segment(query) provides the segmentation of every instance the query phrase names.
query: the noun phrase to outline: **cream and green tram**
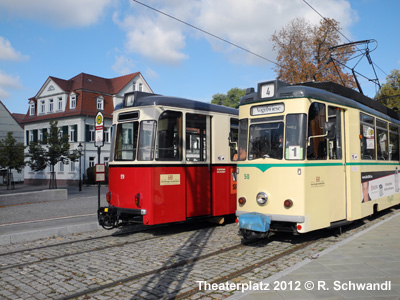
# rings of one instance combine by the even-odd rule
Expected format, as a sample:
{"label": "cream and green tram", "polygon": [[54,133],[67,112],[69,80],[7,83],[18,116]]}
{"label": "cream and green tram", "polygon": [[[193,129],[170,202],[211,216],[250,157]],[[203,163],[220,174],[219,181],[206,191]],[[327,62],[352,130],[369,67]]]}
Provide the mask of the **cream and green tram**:
{"label": "cream and green tram", "polygon": [[290,85],[280,81],[259,82],[257,92],[252,88],[248,89],[239,106],[239,129],[237,179],[237,215],[241,234],[247,238],[266,234],[271,231],[289,231],[295,233],[303,233],[323,228],[340,226],[400,203],[399,176],[399,114],[352,90],[333,83],[306,83],[299,85]]}

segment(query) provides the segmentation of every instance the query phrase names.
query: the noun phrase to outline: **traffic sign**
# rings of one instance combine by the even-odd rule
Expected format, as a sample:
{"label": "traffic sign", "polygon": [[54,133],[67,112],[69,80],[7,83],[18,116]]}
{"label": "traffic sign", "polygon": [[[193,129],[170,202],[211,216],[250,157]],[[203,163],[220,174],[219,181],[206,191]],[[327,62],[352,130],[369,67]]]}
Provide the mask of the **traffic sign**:
{"label": "traffic sign", "polygon": [[96,147],[100,147],[104,146],[104,133],[103,135],[104,129],[104,120],[102,112],[98,111],[95,118],[95,145]]}

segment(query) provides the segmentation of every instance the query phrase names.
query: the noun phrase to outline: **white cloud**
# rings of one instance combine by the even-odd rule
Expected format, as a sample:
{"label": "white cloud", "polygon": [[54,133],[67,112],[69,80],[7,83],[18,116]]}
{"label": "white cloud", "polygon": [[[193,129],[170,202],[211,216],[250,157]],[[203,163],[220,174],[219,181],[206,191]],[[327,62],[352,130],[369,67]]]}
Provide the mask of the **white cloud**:
{"label": "white cloud", "polygon": [[[272,51],[271,36],[275,31],[279,30],[291,20],[302,16],[314,24],[320,21],[321,17],[301,0],[284,1],[268,0],[237,1],[227,0],[169,1],[149,0],[147,4],[153,6],[166,13],[267,58],[273,60],[275,55]],[[206,38],[215,51],[226,53],[234,62],[249,63],[261,63],[260,59],[256,57],[183,24],[164,15],[157,13],[136,3],[131,3],[131,10],[123,12],[123,16],[115,15],[114,20],[126,33],[126,51],[139,54],[161,62],[178,63],[189,57],[185,52],[186,40],[188,36],[195,38]],[[308,2],[325,17],[333,18],[340,22],[344,32],[347,36],[349,27],[358,19],[356,12],[352,10],[348,0],[309,0]]]}
{"label": "white cloud", "polygon": [[119,56],[115,56],[115,62],[112,68],[115,72],[121,75],[125,75],[134,72],[134,70],[136,66],[134,62],[129,58],[123,55],[117,55]]}
{"label": "white cloud", "polygon": [[156,61],[166,63],[177,63],[187,58],[187,55],[182,52],[185,46],[185,38],[181,29],[176,28],[176,26],[170,26],[157,18],[153,20],[147,17],[142,17],[126,16],[123,20],[119,20],[119,16],[115,13],[114,18],[114,22],[118,24],[126,33],[127,40],[125,46],[127,51],[133,53],[139,53]]}
{"label": "white cloud", "polygon": [[159,74],[155,71],[150,68],[147,68],[145,72],[145,78],[152,79],[154,79],[159,78]]}
{"label": "white cloud", "polygon": [[0,70],[0,99],[5,99],[9,97],[10,96],[9,89],[22,89],[22,85],[18,76],[16,77],[10,76],[12,75],[7,74]]}
{"label": "white cloud", "polygon": [[106,7],[115,0],[64,0],[60,1],[48,0],[17,0],[2,0],[0,3],[0,10],[3,14],[5,13],[31,19],[42,22],[49,23],[56,26],[69,27],[74,27],[87,26],[96,23],[103,13]]}
{"label": "white cloud", "polygon": [[17,51],[12,47],[10,42],[6,39],[4,37],[0,36],[0,60],[4,60],[19,61],[24,60],[28,58],[28,56],[24,55]]}

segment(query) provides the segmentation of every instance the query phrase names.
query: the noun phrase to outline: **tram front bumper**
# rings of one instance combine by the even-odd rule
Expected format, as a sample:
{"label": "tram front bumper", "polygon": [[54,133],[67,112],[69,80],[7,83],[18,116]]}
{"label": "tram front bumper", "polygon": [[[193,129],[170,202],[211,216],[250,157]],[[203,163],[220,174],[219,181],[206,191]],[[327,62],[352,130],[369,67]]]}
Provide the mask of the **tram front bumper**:
{"label": "tram front bumper", "polygon": [[266,215],[254,212],[255,213],[249,213],[241,214],[239,218],[239,229],[243,229],[260,232],[266,232],[270,229],[271,219]]}
{"label": "tram front bumper", "polygon": [[136,217],[141,217],[147,214],[146,209],[130,209],[122,208],[111,206],[107,207],[100,207],[98,210],[98,219],[99,225],[106,229],[117,228],[119,225],[119,221],[122,220]]}

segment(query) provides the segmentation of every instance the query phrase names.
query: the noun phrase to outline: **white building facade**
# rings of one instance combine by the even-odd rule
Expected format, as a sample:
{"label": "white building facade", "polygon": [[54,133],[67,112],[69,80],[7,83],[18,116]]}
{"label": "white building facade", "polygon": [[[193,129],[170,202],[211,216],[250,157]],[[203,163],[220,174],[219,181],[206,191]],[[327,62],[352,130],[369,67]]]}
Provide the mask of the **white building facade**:
{"label": "white building facade", "polygon": [[[15,139],[21,144],[24,140],[24,133],[23,128],[19,125],[17,121],[0,100],[0,140],[6,139],[8,132],[12,132]],[[12,170],[12,180],[15,182],[24,182],[24,176],[23,172],[19,173],[15,170]],[[6,184],[6,169],[0,171],[0,184]]]}
{"label": "white building facade", "polygon": [[[58,127],[64,134],[68,134],[71,151],[78,149],[78,145],[82,145],[82,156],[80,161],[63,164],[59,162],[55,167],[57,186],[74,185],[78,184],[80,176],[86,177],[86,170],[98,163],[98,157],[97,148],[94,144],[95,132],[95,117],[98,111],[102,111],[104,118],[104,145],[101,149],[100,162],[107,164],[110,158],[110,148],[112,136],[112,114],[116,105],[122,102],[125,93],[137,90],[152,93],[154,93],[141,74],[138,72],[127,75],[110,79],[103,78],[88,74],[82,73],[68,80],[50,77],[46,81],[35,97],[29,99],[29,109],[22,122],[24,126],[24,140],[26,146],[32,141],[36,142],[44,140],[50,127],[50,120],[58,120]],[[24,174],[25,184],[48,184],[50,176],[49,168],[39,172],[35,172],[27,165]]]}

